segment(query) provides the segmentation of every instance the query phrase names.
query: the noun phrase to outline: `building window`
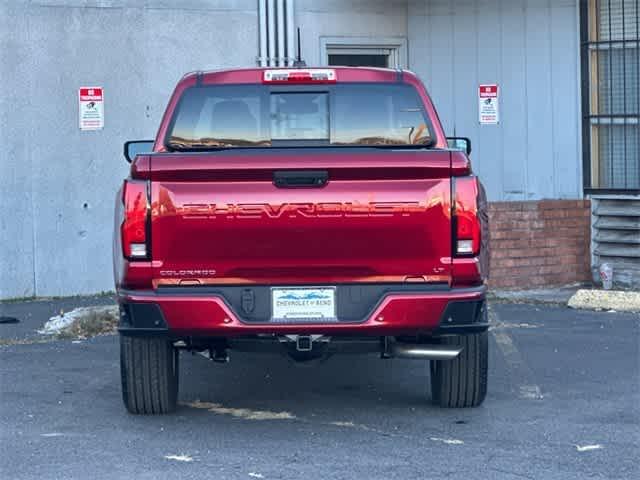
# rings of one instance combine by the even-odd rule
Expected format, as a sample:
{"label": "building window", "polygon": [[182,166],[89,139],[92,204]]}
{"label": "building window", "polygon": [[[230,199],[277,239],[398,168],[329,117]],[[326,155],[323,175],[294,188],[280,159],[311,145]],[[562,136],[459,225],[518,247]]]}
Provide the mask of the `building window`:
{"label": "building window", "polygon": [[640,191],[640,0],[581,0],[582,82],[584,177],[586,190]]}
{"label": "building window", "polygon": [[371,49],[363,48],[357,49],[335,48],[330,48],[327,53],[329,66],[366,66],[387,68],[394,63],[393,57],[395,53],[390,49]]}
{"label": "building window", "polygon": [[364,66],[394,68],[407,68],[407,43],[405,38],[401,37],[320,37],[320,57],[325,65],[336,66]]}

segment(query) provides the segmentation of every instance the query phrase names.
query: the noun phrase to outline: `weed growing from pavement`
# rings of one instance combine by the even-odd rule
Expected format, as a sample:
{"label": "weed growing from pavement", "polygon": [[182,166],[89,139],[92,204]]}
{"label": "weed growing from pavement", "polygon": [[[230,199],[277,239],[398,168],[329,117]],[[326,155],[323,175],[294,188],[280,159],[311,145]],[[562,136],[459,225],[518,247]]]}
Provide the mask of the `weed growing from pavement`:
{"label": "weed growing from pavement", "polygon": [[117,315],[110,311],[91,311],[80,317],[69,325],[55,334],[56,339],[63,339],[86,338],[93,337],[98,335],[111,334],[115,333],[117,329],[118,319]]}

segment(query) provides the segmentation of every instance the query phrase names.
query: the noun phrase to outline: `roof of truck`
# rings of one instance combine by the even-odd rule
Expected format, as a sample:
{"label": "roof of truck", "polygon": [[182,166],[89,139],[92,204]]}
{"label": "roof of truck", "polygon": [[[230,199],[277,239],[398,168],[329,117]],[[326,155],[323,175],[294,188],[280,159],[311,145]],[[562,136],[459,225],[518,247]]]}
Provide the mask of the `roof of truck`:
{"label": "roof of truck", "polygon": [[337,82],[379,82],[383,83],[403,81],[416,79],[415,74],[407,70],[369,67],[334,67],[320,66],[318,67],[304,67],[300,68],[288,67],[262,67],[190,72],[183,77],[182,82],[190,83],[194,81],[198,84],[224,84],[247,83],[262,83],[265,70],[296,70],[302,72],[312,70],[335,70]]}

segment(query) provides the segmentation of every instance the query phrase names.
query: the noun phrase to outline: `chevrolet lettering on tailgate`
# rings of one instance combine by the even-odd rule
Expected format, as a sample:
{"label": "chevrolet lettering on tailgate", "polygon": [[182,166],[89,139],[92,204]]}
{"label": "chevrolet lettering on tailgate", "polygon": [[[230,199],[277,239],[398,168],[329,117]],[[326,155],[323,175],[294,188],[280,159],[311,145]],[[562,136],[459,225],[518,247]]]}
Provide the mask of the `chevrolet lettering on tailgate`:
{"label": "chevrolet lettering on tailgate", "polygon": [[294,217],[298,216],[310,218],[328,216],[385,216],[400,215],[407,216],[413,213],[418,213],[425,210],[426,206],[416,202],[371,202],[367,203],[286,203],[277,205],[265,204],[188,204],[178,207],[177,212],[187,218],[200,218],[204,215],[214,218],[220,216],[231,218],[254,218],[267,217],[271,218]]}

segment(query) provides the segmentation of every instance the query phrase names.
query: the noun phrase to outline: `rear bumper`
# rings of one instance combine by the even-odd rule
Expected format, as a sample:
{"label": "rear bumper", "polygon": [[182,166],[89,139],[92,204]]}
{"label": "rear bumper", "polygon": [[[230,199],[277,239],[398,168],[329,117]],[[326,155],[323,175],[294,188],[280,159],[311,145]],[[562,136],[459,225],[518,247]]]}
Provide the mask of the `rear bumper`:
{"label": "rear bumper", "polygon": [[417,293],[390,292],[385,294],[363,320],[356,322],[278,324],[266,322],[259,323],[243,321],[232,309],[223,296],[205,292],[199,293],[190,290],[183,293],[178,290],[170,292],[120,290],[117,295],[121,310],[120,333],[126,335],[165,335],[176,338],[188,336],[199,337],[235,337],[262,334],[307,334],[375,336],[420,335],[439,335],[471,333],[488,329],[485,298],[486,286],[469,288],[449,288]]}

